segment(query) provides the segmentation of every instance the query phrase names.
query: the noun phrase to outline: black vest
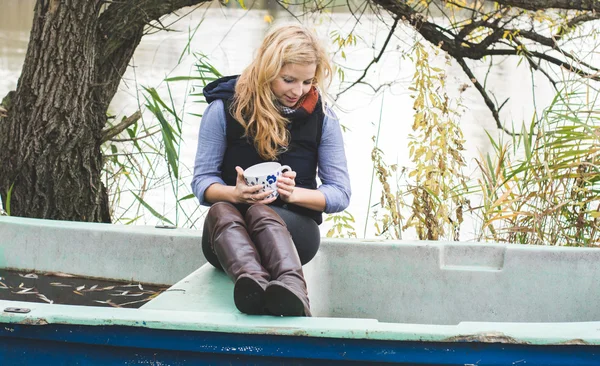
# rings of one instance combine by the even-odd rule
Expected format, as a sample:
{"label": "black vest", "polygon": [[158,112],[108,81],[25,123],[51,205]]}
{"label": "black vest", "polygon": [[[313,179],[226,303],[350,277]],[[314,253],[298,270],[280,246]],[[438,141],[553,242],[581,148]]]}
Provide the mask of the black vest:
{"label": "black vest", "polygon": [[[312,189],[317,189],[316,177],[318,158],[318,149],[321,139],[324,118],[324,114],[320,98],[313,113],[309,116],[297,117],[293,114],[288,116],[289,123],[287,128],[290,132],[290,141],[287,151],[279,155],[276,161],[284,165],[289,165],[297,174],[295,181],[297,187]],[[260,156],[254,146],[253,139],[245,136],[245,130],[230,113],[231,100],[224,101],[225,108],[227,145],[221,168],[222,177],[226,185],[236,186],[237,173],[234,167],[239,166],[243,169],[265,161]],[[311,218],[318,224],[322,224],[322,213],[292,204],[287,204],[278,198],[271,204],[285,208]],[[239,209],[243,212],[247,209],[248,205],[238,205]]]}

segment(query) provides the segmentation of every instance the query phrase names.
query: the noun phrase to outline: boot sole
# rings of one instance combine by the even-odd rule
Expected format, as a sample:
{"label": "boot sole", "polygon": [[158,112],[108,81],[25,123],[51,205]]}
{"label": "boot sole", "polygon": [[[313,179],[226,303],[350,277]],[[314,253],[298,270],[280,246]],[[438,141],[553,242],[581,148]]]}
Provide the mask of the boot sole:
{"label": "boot sole", "polygon": [[285,287],[275,283],[271,283],[267,288],[265,292],[265,304],[268,312],[273,315],[282,316],[305,316],[303,303],[294,293]]}
{"label": "boot sole", "polygon": [[264,310],[265,306],[265,291],[256,281],[248,277],[240,277],[236,282],[234,288],[234,302],[238,310],[243,313],[253,315],[261,315],[265,314]]}

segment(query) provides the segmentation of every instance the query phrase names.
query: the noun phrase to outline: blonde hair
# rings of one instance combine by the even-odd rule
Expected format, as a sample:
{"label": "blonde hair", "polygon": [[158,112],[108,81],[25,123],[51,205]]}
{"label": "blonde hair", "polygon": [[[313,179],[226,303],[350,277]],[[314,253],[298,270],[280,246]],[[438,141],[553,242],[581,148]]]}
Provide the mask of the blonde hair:
{"label": "blonde hair", "polygon": [[316,64],[316,70],[312,85],[324,92],[332,77],[332,69],[327,52],[315,34],[307,28],[301,25],[283,25],[271,29],[265,37],[252,63],[243,71],[236,84],[234,101],[231,108],[233,116],[245,129],[246,136],[254,138],[254,145],[261,157],[266,160],[275,160],[277,156],[287,148],[290,136],[286,127],[289,122],[287,118],[283,116],[275,104],[275,97],[270,85],[278,76],[282,67],[288,64]]}

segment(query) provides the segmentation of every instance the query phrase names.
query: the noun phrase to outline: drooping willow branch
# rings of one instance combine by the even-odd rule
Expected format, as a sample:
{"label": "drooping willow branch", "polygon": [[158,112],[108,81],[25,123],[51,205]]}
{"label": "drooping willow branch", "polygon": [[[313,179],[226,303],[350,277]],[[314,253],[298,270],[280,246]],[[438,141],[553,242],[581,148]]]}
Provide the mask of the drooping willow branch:
{"label": "drooping willow branch", "polygon": [[356,85],[362,82],[363,79],[365,78],[370,67],[379,61],[383,55],[390,41],[399,22],[397,17],[391,27],[387,37],[378,55],[368,64],[364,70],[362,75],[355,81],[349,86],[337,94],[336,98],[337,98]]}
{"label": "drooping willow branch", "polygon": [[464,59],[460,58],[456,58],[457,63],[460,65],[463,70],[467,75],[475,87],[483,97],[485,103],[491,111],[495,121],[498,128],[509,134],[514,134],[513,132],[506,129],[502,124],[499,115],[499,109],[497,109],[494,103],[489,96],[487,92],[475,76],[466,63]]}

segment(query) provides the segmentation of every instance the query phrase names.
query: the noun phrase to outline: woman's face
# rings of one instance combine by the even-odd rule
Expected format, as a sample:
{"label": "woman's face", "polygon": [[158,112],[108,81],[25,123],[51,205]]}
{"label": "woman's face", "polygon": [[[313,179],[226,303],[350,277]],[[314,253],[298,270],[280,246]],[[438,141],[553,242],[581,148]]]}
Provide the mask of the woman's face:
{"label": "woman's face", "polygon": [[279,74],[274,81],[271,82],[271,88],[278,101],[283,105],[289,107],[295,106],[299,99],[307,93],[311,89],[317,66],[316,64],[287,64],[282,67]]}

